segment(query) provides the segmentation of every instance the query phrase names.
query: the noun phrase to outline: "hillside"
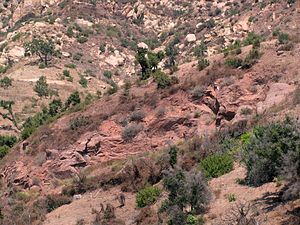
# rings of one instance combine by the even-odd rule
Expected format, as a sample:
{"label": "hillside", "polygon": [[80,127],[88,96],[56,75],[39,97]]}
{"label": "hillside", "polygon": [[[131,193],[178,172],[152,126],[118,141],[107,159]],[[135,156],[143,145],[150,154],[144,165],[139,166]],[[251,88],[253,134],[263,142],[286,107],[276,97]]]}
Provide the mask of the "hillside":
{"label": "hillside", "polygon": [[299,166],[300,162],[300,83],[299,67],[300,55],[300,5],[298,1],[178,1],[174,0],[126,1],[80,1],[62,0],[50,1],[5,1],[0,7],[0,175],[0,224],[11,225],[43,224],[48,225],[117,224],[227,224],[260,224],[289,225],[300,224]]}

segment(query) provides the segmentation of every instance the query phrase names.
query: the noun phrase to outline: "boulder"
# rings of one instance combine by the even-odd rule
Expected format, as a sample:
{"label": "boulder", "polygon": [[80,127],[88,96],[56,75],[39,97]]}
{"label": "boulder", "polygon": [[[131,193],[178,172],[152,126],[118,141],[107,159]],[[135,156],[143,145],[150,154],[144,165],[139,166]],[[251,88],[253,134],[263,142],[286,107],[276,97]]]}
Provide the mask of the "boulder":
{"label": "boulder", "polygon": [[66,52],[62,52],[62,56],[66,57],[67,58],[68,58],[72,55],[70,53]]}
{"label": "boulder", "polygon": [[105,59],[105,62],[110,65],[115,67],[124,65],[125,61],[125,60],[121,55],[117,54],[113,55],[111,55]]}
{"label": "boulder", "polygon": [[25,49],[24,48],[19,46],[15,46],[15,47],[10,50],[9,49],[8,56],[10,57],[15,61],[17,61],[23,57],[24,57],[25,53]]}
{"label": "boulder", "polygon": [[93,26],[93,23],[89,21],[79,18],[74,21],[81,27],[86,27],[84,28],[91,27]]}
{"label": "boulder", "polygon": [[149,49],[148,45],[146,43],[142,42],[140,42],[137,46],[139,47],[137,48]]}
{"label": "boulder", "polygon": [[186,37],[186,41],[189,43],[195,42],[197,39],[196,40],[196,35],[194,34],[188,34]]}

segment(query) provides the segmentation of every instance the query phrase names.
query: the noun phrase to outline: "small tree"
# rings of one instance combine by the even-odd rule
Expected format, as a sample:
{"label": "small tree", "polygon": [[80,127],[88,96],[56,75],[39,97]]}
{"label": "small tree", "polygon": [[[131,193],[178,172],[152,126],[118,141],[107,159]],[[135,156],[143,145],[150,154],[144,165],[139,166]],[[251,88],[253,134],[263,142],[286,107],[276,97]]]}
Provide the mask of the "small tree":
{"label": "small tree", "polygon": [[144,48],[138,48],[137,54],[136,57],[137,62],[139,63],[142,69],[142,75],[141,79],[144,80],[148,79],[150,77],[151,73],[153,73],[157,71],[158,64],[164,57],[164,53],[161,51],[157,52],[159,53],[148,52],[148,50]]}
{"label": "small tree", "polygon": [[12,122],[17,129],[20,130],[20,129],[17,122],[15,114],[13,112],[12,105],[13,107],[14,103],[13,101],[0,100],[0,108],[1,108],[6,111],[7,111],[6,113],[2,112],[0,112],[0,116],[4,119],[7,119]]}
{"label": "small tree", "polygon": [[6,89],[10,86],[12,86],[12,79],[10,79],[10,78],[6,76],[1,79],[0,80],[0,87],[4,88],[5,89]]}
{"label": "small tree", "polygon": [[[196,214],[203,213],[207,205],[211,199],[211,194],[208,187],[207,183],[204,177],[201,172],[194,170],[187,172],[177,169],[173,170],[166,172],[166,175],[163,181],[165,187],[169,193],[168,199],[162,209],[165,210],[169,213],[170,219],[169,224],[186,224],[182,222],[178,223],[175,221],[182,220],[186,221],[188,213],[194,213]],[[191,207],[191,212],[187,212],[186,207]],[[174,215],[174,210],[177,212]]]}
{"label": "small tree", "polygon": [[62,102],[60,98],[58,99],[54,99],[49,105],[49,113],[51,116],[55,116],[59,113],[62,108],[63,104],[62,106]]}
{"label": "small tree", "polygon": [[68,98],[65,104],[65,107],[68,108],[71,106],[74,106],[80,104],[81,101],[80,96],[78,91],[76,91],[72,93]]}
{"label": "small tree", "polygon": [[49,87],[47,83],[46,77],[45,76],[41,76],[37,82],[36,83],[35,88],[34,86],[34,91],[37,93],[40,98],[44,97],[48,97],[49,95],[49,91],[50,93]]}
{"label": "small tree", "polygon": [[176,165],[177,161],[177,154],[178,150],[176,146],[171,146],[169,150],[169,155],[170,159],[169,157],[169,162],[172,167],[173,169],[175,165]]}
{"label": "small tree", "polygon": [[32,41],[25,44],[25,53],[28,55],[37,55],[40,59],[41,62],[45,64],[47,67],[52,58],[53,56],[57,56],[59,52],[60,51],[55,50],[55,46],[52,40],[44,40],[40,38],[33,38]]}
{"label": "small tree", "polygon": [[144,80],[148,79],[150,76],[150,70],[149,72],[150,67],[149,62],[146,57],[146,55],[148,51],[147,49],[143,48],[138,48],[137,54],[136,57],[137,62],[140,64],[142,71],[141,70],[142,74],[142,75],[141,79]]}

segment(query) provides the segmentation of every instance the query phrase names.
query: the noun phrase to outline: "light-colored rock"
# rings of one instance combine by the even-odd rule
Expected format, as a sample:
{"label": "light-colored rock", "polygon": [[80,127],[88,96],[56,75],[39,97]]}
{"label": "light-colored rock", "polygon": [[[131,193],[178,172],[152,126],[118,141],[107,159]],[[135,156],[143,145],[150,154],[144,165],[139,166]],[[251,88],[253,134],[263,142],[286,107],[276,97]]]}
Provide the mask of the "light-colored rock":
{"label": "light-colored rock", "polygon": [[80,194],[76,194],[78,195],[74,195],[73,198],[74,200],[78,200],[82,198],[82,195]]}
{"label": "light-colored rock", "polygon": [[46,23],[42,22],[36,22],[34,26],[38,28],[46,27],[48,25]]}
{"label": "light-colored rock", "polygon": [[139,47],[137,48],[149,49],[148,45],[146,43],[142,42],[140,42],[137,46]]}
{"label": "light-colored rock", "polygon": [[72,55],[70,53],[66,52],[62,52],[62,55],[67,58],[68,58]]}
{"label": "light-colored rock", "polygon": [[105,62],[110,65],[116,67],[116,66],[120,66],[124,65],[125,61],[125,60],[122,56],[118,55],[111,55],[105,59]]}
{"label": "light-colored rock", "polygon": [[188,34],[186,37],[186,41],[189,43],[195,42],[197,39],[196,40],[196,35],[194,34]]}
{"label": "light-colored rock", "polygon": [[21,58],[24,57],[25,53],[25,49],[24,48],[19,46],[15,46],[15,47],[10,50],[9,49],[8,56],[10,57],[14,60],[17,61]]}
{"label": "light-colored rock", "polygon": [[82,19],[79,18],[74,21],[81,27],[92,27],[93,25],[93,23],[89,21]]}

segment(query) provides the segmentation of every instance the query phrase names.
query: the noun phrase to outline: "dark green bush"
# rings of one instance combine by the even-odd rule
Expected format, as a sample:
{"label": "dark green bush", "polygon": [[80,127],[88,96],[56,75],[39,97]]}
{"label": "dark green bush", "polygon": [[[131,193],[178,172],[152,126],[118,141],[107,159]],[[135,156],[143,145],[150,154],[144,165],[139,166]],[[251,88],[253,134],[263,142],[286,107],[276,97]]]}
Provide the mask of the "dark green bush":
{"label": "dark green bush", "polygon": [[9,87],[10,86],[12,86],[12,79],[10,79],[10,78],[6,76],[1,79],[0,80],[0,87],[4,88],[5,89]]}
{"label": "dark green bush", "polygon": [[109,79],[111,79],[113,75],[111,71],[107,71],[107,70],[103,72],[103,76]]}
{"label": "dark green bush", "polygon": [[18,140],[16,136],[6,136],[6,135],[4,136],[0,135],[0,146],[7,146],[11,148],[12,147],[16,144]]}
{"label": "dark green bush", "polygon": [[79,61],[79,59],[80,61],[83,55],[82,53],[78,52],[73,55],[73,60]]}
{"label": "dark green bush", "polygon": [[256,34],[253,32],[249,32],[247,36],[243,41],[243,44],[244,46],[253,45],[253,47],[260,47],[260,42],[262,41],[262,37],[260,35]]}
{"label": "dark green bush", "polygon": [[68,108],[71,106],[73,106],[78,105],[81,101],[80,96],[78,91],[76,91],[71,94],[70,95],[67,100],[65,104],[65,107]]}
{"label": "dark green bush", "polygon": [[157,84],[157,88],[159,89],[163,89],[169,87],[171,84],[171,78],[166,74],[160,70],[156,70],[153,74],[154,79]]}
{"label": "dark green bush", "polygon": [[179,209],[179,212],[186,214],[184,210],[185,206],[190,206],[193,212],[197,214],[204,212],[207,205],[211,198],[211,194],[208,187],[205,179],[201,172],[194,170],[188,171],[190,172],[185,172],[181,170],[177,170],[166,171],[165,176],[163,180],[165,187],[169,193],[167,202],[165,202],[164,208],[173,218],[177,216],[172,214],[174,207]]}
{"label": "dark green bush", "polygon": [[137,207],[141,208],[146,206],[154,204],[157,200],[161,194],[162,192],[162,190],[157,187],[154,187],[150,186],[152,187],[147,187],[139,191],[136,196],[136,203]]}
{"label": "dark green bush", "polygon": [[207,157],[200,162],[200,168],[204,173],[207,178],[215,178],[223,175],[233,170],[233,162],[234,162],[233,158],[230,154],[226,153],[222,154],[215,154]]}
{"label": "dark green bush", "polygon": [[47,211],[48,213],[63,205],[68,204],[70,204],[72,202],[70,197],[69,197],[62,195],[47,195],[45,202],[46,203]]}
{"label": "dark green bush", "polygon": [[80,78],[79,83],[82,87],[87,88],[88,84],[88,80],[83,76],[81,74]]}
{"label": "dark green bush", "polygon": [[4,145],[5,146],[0,146],[0,159],[1,159],[8,153],[10,148],[8,146]]}
{"label": "dark green bush", "polygon": [[253,133],[248,143],[243,147],[242,154],[242,160],[247,167],[247,171],[246,182],[251,185],[258,186],[271,181],[280,174],[282,167],[284,163],[283,159],[284,155],[291,154],[298,154],[300,147],[300,133],[299,128],[297,122],[287,117],[284,121],[280,122],[275,122],[265,125],[256,127],[253,131]]}
{"label": "dark green bush", "polygon": [[201,42],[199,45],[194,48],[193,52],[194,54],[197,58],[201,58],[205,56],[205,52],[207,51],[207,46],[203,43],[205,42]]}
{"label": "dark green bush", "polygon": [[246,69],[250,68],[255,64],[256,64],[258,60],[261,56],[262,55],[260,51],[256,48],[253,48],[246,57],[243,61],[242,64],[242,69]]}
{"label": "dark green bush", "polygon": [[238,68],[242,66],[243,60],[238,58],[227,58],[225,61],[225,65],[231,68]]}
{"label": "dark green bush", "polygon": [[172,167],[173,167],[175,166],[177,162],[177,158],[178,148],[175,146],[171,146],[169,150],[169,162]]}

